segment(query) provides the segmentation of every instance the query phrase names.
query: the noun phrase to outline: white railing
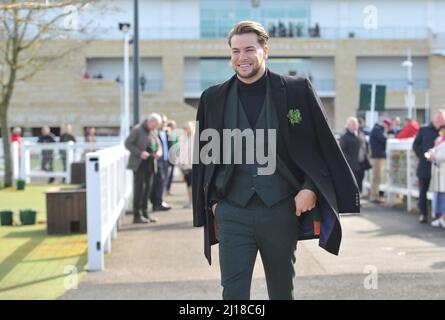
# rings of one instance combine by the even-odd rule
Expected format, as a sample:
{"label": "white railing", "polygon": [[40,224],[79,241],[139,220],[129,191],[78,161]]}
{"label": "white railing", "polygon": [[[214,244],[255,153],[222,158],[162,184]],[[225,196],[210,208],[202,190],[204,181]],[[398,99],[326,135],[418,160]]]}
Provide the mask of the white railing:
{"label": "white railing", "polygon": [[87,219],[88,241],[88,271],[98,271],[104,269],[104,254],[111,251],[111,240],[116,238],[117,234],[117,229],[120,224],[133,190],[133,181],[131,171],[126,169],[129,153],[122,144],[95,152],[88,153],[86,156],[86,178],[87,200]]}
{"label": "white railing", "polygon": [[[403,195],[407,197],[407,211],[413,210],[414,204],[413,198],[419,198],[418,181],[416,174],[418,160],[412,148],[414,138],[400,140],[396,139],[388,139],[386,149],[386,165],[386,178],[379,188],[380,191],[386,192],[389,205],[390,204],[394,204],[396,199],[396,195]],[[368,171],[363,185],[365,193],[369,191],[370,185],[370,171]],[[431,200],[433,195],[432,191],[427,193],[427,198]]]}
{"label": "white railing", "polygon": [[[117,145],[119,142],[115,140],[113,141],[106,141],[91,143],[82,142],[48,143],[39,143],[26,141],[22,142],[21,149],[21,154],[19,158],[19,152],[17,147],[13,148],[13,160],[14,176],[31,183],[31,178],[64,178],[67,183],[71,183],[71,163],[81,161],[86,153],[95,150],[101,149],[112,146]],[[54,165],[58,160],[62,160],[61,157],[60,151],[64,152],[66,157],[66,163],[65,170],[60,170],[46,171],[42,170],[40,166],[43,149],[44,150],[52,151],[52,161]],[[32,164],[32,159],[36,160],[37,163]]]}

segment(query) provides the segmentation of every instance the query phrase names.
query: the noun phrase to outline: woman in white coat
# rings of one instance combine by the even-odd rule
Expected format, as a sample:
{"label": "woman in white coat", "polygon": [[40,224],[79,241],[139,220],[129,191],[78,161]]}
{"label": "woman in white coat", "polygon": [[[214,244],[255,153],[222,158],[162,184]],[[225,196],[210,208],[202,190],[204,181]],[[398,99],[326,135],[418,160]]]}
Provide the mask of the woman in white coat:
{"label": "woman in white coat", "polygon": [[445,127],[443,124],[439,129],[439,137],[436,139],[434,148],[429,151],[425,156],[431,160],[433,164],[432,167],[432,189],[434,193],[433,206],[433,212],[437,218],[431,222],[431,225],[435,227],[441,227],[445,228]]}

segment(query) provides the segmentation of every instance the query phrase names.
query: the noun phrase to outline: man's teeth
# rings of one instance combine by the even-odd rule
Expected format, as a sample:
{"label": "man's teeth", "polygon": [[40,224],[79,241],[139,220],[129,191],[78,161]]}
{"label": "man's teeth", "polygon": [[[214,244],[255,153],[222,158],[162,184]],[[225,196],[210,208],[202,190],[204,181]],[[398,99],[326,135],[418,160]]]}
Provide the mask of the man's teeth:
{"label": "man's teeth", "polygon": [[250,66],[250,64],[241,64],[240,67],[246,67]]}

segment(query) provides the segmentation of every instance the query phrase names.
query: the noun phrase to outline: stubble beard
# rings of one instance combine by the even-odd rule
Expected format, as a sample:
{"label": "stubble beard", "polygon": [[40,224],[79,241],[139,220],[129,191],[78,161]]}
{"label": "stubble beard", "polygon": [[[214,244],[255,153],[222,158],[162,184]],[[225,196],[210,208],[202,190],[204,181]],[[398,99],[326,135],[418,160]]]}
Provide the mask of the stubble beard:
{"label": "stubble beard", "polygon": [[249,74],[245,75],[241,74],[238,70],[237,67],[234,67],[234,69],[239,78],[245,79],[249,79],[256,76],[261,69],[261,65],[259,64],[255,66],[254,66],[252,70]]}

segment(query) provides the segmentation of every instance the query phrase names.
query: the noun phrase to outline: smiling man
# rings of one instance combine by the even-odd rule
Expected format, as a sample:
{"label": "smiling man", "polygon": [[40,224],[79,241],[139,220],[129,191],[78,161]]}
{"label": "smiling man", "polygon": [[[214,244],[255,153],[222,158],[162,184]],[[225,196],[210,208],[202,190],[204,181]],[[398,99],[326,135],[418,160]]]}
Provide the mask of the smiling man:
{"label": "smiling man", "polygon": [[[359,192],[353,175],[327,123],[323,108],[309,81],[305,79],[278,75],[267,69],[266,64],[269,54],[268,42],[269,36],[261,25],[252,21],[242,21],[231,30],[228,40],[231,51],[231,63],[235,73],[233,77],[224,83],[206,89],[202,94],[197,116],[199,128],[195,139],[197,155],[202,153],[205,143],[201,136],[203,130],[214,129],[222,138],[224,130],[276,130],[276,140],[264,140],[264,151],[271,144],[275,144],[276,170],[271,174],[259,175],[260,162],[227,163],[219,158],[220,153],[212,156],[214,161],[210,163],[194,158],[192,183],[194,227],[204,226],[205,255],[211,264],[211,245],[219,243],[219,257],[224,299],[249,299],[252,276],[257,253],[261,255],[270,299],[293,299],[293,285],[296,241],[318,238],[320,246],[333,254],[338,254],[341,240],[341,229],[338,212],[359,212]],[[245,156],[257,143],[242,146],[239,151]],[[234,146],[220,146],[221,150]]]}

